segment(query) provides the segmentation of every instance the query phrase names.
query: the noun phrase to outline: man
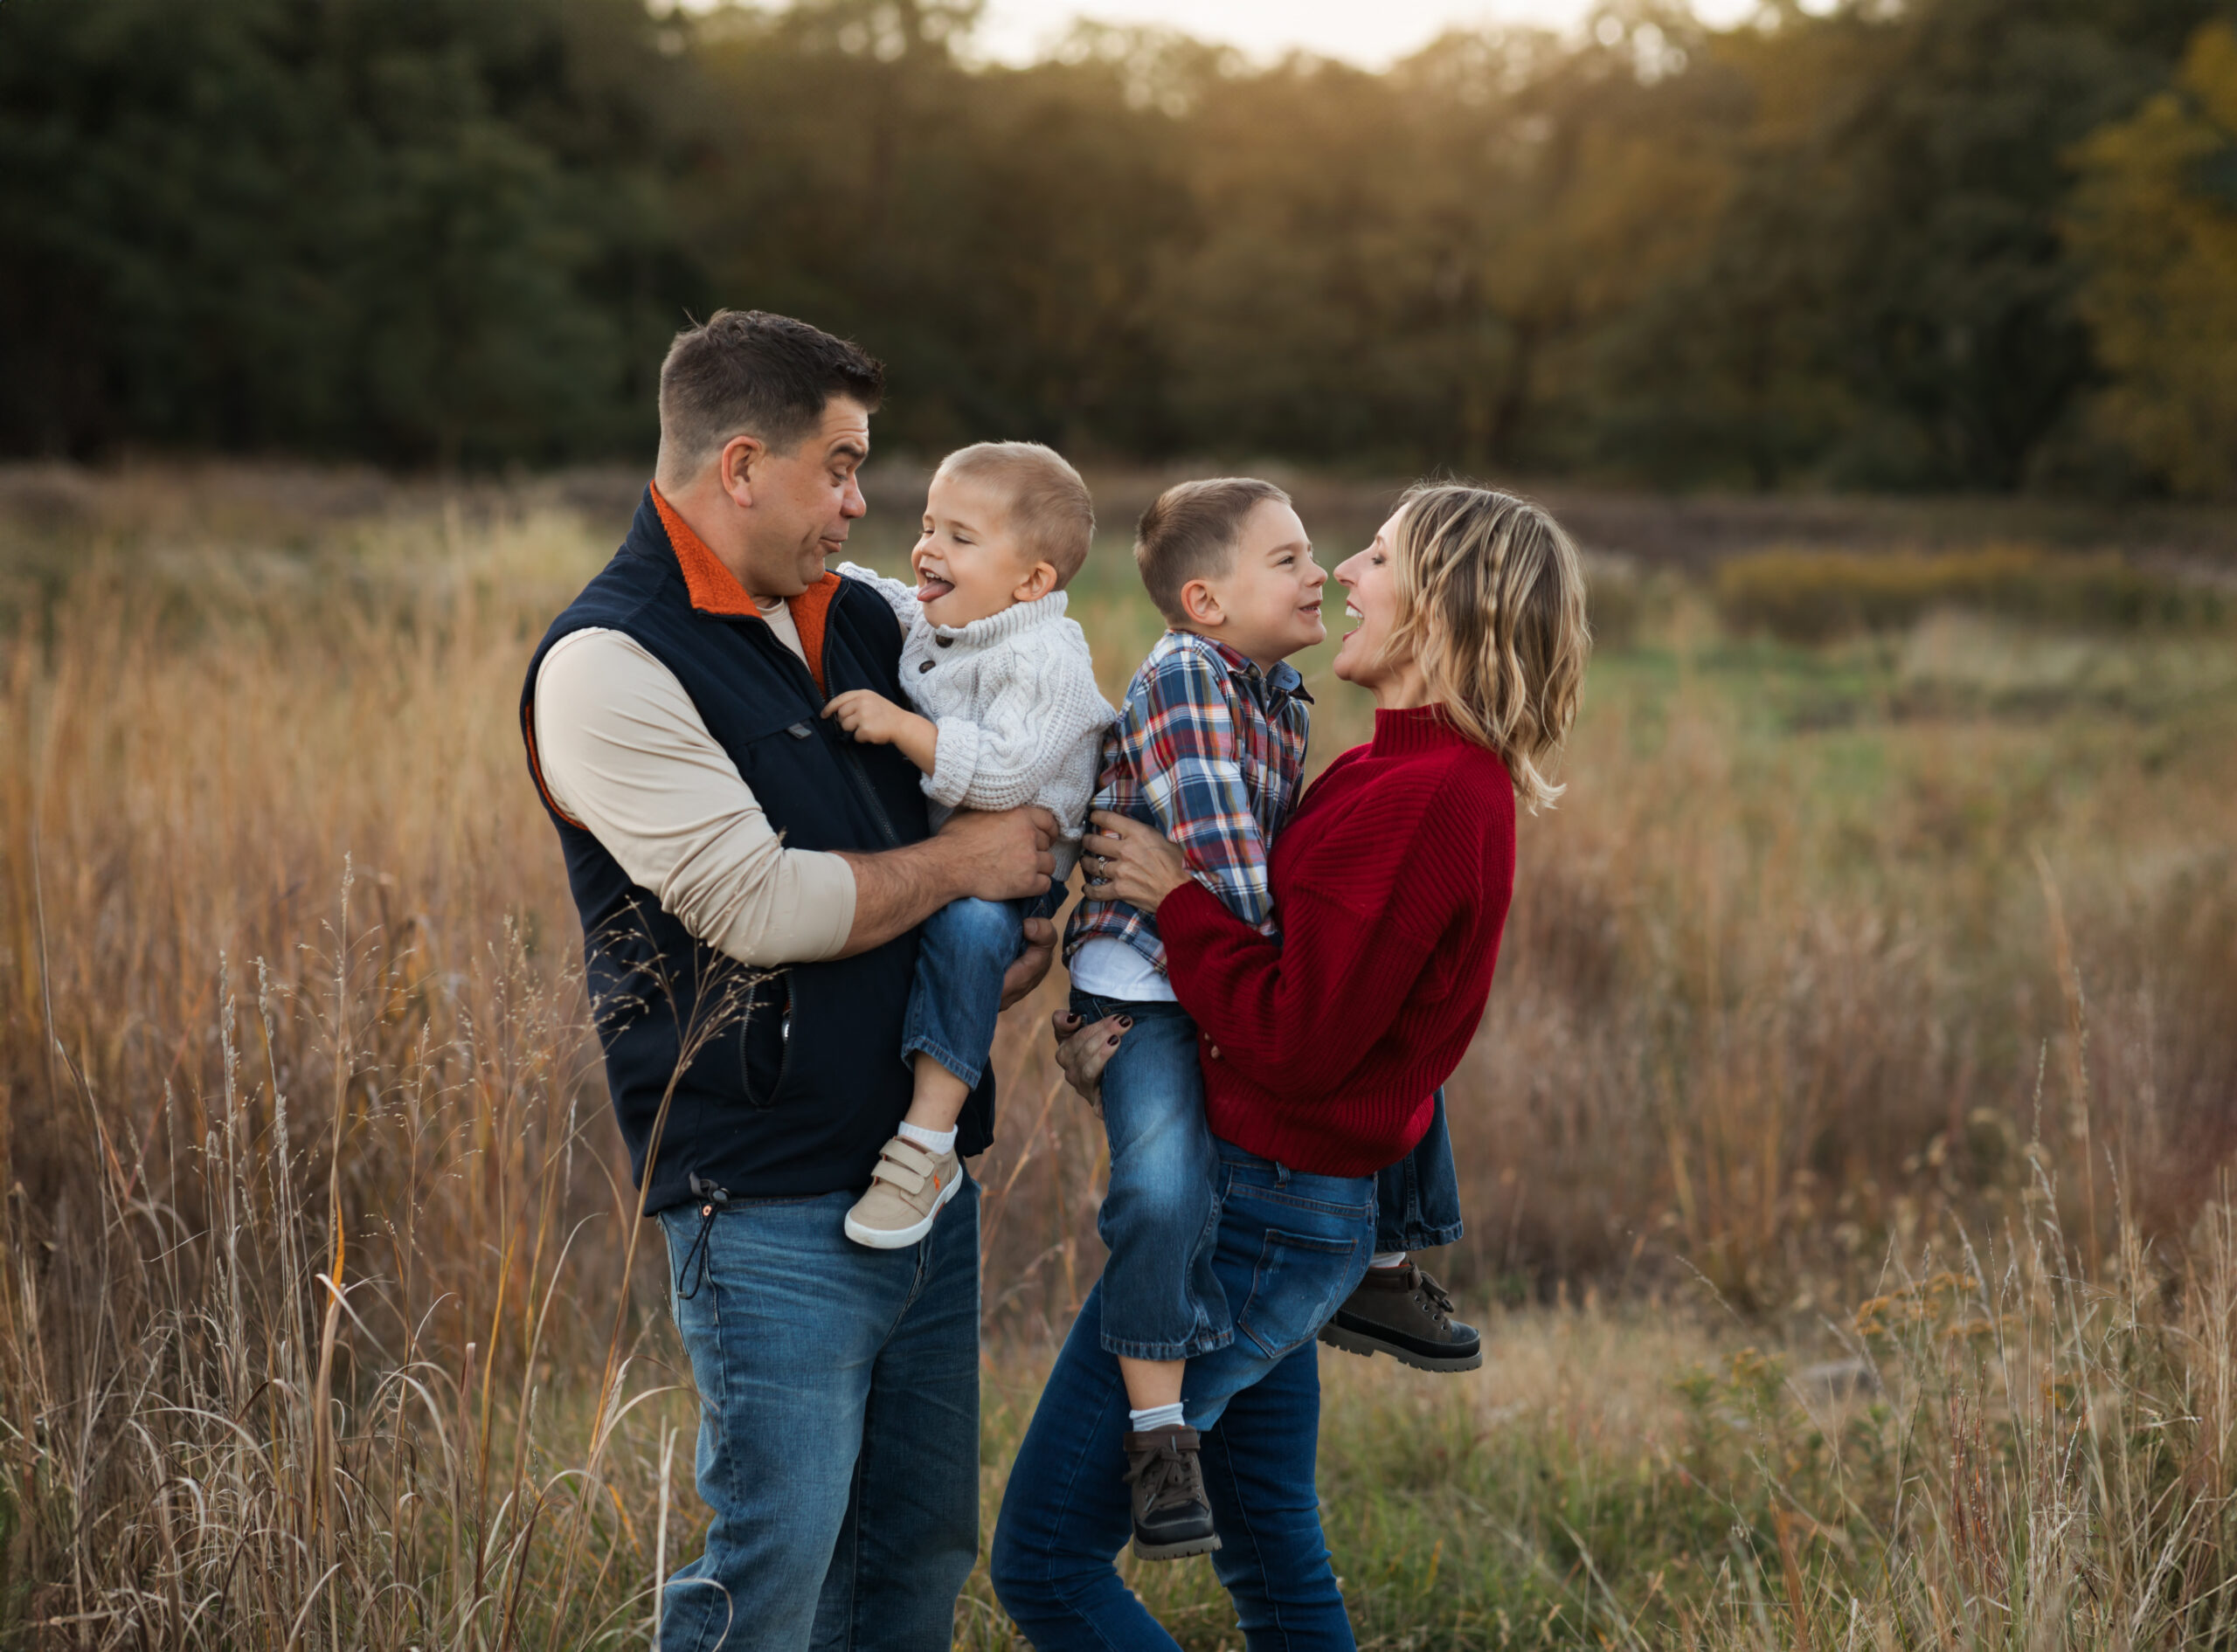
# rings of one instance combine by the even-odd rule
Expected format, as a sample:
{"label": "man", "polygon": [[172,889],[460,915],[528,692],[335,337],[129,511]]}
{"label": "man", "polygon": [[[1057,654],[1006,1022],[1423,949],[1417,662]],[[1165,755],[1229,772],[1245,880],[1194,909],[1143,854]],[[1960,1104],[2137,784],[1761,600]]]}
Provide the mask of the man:
{"label": "man", "polygon": [[[530,666],[521,711],[532,773],[558,829],[585,932],[588,983],[616,1111],[647,1212],[664,1223],[675,1286],[671,1300],[703,1403],[696,1483],[714,1516],[704,1553],[668,1582],[661,1610],[662,1652],[751,1648],[947,1648],[956,1595],[976,1553],[979,1205],[973,1186],[917,1246],[877,1251],[848,1242],[841,1224],[910,1101],[911,1075],[898,1052],[920,922],[952,898],[1016,899],[1046,888],[1056,822],[1043,810],[958,815],[932,836],[917,772],[895,748],[856,745],[820,713],[835,695],[865,688],[899,702],[900,632],[882,596],[825,570],[865,508],[857,482],[883,370],[857,348],[784,316],[724,311],[678,335],[661,370],[656,473],[620,552],[552,626]],[[1040,923],[1004,987],[1015,999],[1046,973],[1055,936]],[[992,1134],[992,1089],[982,1083],[960,1119],[960,1151],[982,1151]]]}

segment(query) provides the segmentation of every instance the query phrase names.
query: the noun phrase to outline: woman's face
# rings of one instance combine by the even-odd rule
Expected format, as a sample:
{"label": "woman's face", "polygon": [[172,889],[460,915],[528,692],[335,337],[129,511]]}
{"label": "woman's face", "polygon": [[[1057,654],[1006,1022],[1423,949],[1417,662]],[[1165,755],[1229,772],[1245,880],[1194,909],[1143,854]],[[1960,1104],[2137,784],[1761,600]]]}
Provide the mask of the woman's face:
{"label": "woman's face", "polygon": [[1391,675],[1407,662],[1382,658],[1382,650],[1395,624],[1397,598],[1395,586],[1394,549],[1402,512],[1395,512],[1378,531],[1371,545],[1339,565],[1333,575],[1347,592],[1346,616],[1360,622],[1344,638],[1332,667],[1339,679],[1371,688]]}

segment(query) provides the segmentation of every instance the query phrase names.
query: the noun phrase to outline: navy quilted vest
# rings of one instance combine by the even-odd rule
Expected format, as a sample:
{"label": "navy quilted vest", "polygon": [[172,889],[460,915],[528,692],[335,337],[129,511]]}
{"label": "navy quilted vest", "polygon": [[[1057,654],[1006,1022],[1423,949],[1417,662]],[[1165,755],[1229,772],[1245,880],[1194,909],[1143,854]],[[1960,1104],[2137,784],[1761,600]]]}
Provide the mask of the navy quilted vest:
{"label": "navy quilted vest", "polygon": [[[558,812],[547,798],[584,926],[588,988],[614,1108],[641,1188],[652,1158],[648,1212],[688,1201],[694,1176],[745,1198],[816,1195],[866,1187],[878,1152],[907,1109],[912,1084],[898,1049],[918,947],[912,932],[849,959],[779,968],[760,978],[696,940],[628,875],[591,833]],[[893,748],[855,744],[819,715],[831,695],[864,687],[905,704],[897,675],[901,639],[890,611],[876,592],[840,579],[825,611],[821,654],[824,688],[759,618],[698,605],[648,488],[621,549],[548,631],[529,667],[521,710],[534,774],[532,691],[545,653],[570,632],[598,626],[627,633],[673,671],[790,847],[876,853],[928,836],[918,772]],[[975,1155],[992,1140],[992,1079],[974,1095],[961,1117],[960,1151]],[[664,1096],[668,1105],[656,1148],[653,1139]]]}

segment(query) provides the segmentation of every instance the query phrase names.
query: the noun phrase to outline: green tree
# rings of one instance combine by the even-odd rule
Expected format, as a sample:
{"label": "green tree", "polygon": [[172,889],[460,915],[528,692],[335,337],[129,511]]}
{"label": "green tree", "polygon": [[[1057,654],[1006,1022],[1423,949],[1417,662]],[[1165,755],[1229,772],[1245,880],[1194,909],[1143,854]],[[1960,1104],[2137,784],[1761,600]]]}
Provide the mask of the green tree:
{"label": "green tree", "polygon": [[1155,264],[1171,238],[1187,232],[1186,206],[1173,176],[1166,119],[1128,100],[1120,66],[1095,55],[1023,69],[966,70],[952,50],[969,11],[887,0],[814,0],[782,14],[719,13],[701,30],[698,55],[719,110],[689,183],[691,241],[723,302],[785,310],[858,338],[890,362],[895,390],[882,426],[893,439],[932,447],[987,435],[1153,448],[1164,443],[1162,356],[1147,308]]}
{"label": "green tree", "polygon": [[684,73],[658,52],[653,21],[631,0],[17,0],[0,11],[0,440],[20,450],[87,453],[128,440],[242,450],[285,448],[414,462],[558,458],[645,436],[642,359],[660,328],[648,273],[672,259],[658,163],[662,83]]}
{"label": "green tree", "polygon": [[2202,28],[2192,41],[2176,86],[2154,97],[2134,117],[2095,132],[2079,150],[2082,173],[2069,229],[2072,242],[2088,271],[2080,308],[2094,329],[2098,356],[2113,380],[2095,409],[2102,429],[2149,475],[2180,494],[2237,496],[2237,29],[2224,22]]}

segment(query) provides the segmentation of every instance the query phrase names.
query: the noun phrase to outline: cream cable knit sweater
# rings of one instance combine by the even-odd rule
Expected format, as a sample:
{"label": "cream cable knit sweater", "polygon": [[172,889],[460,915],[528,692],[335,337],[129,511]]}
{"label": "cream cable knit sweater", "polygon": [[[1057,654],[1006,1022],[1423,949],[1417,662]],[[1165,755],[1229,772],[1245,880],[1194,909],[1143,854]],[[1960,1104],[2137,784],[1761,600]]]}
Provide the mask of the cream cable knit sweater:
{"label": "cream cable knit sweater", "polygon": [[911,701],[938,729],[935,770],[923,779],[936,826],[956,807],[994,811],[1035,804],[1050,809],[1064,830],[1056,854],[1056,875],[1066,878],[1076,861],[1087,807],[1097,781],[1102,736],[1118,715],[1099,694],[1085,633],[1065,616],[1067,597],[1061,591],[959,627],[935,626],[925,618],[913,587],[852,563],[841,564],[841,575],[871,584],[885,598],[905,631],[899,673]]}

